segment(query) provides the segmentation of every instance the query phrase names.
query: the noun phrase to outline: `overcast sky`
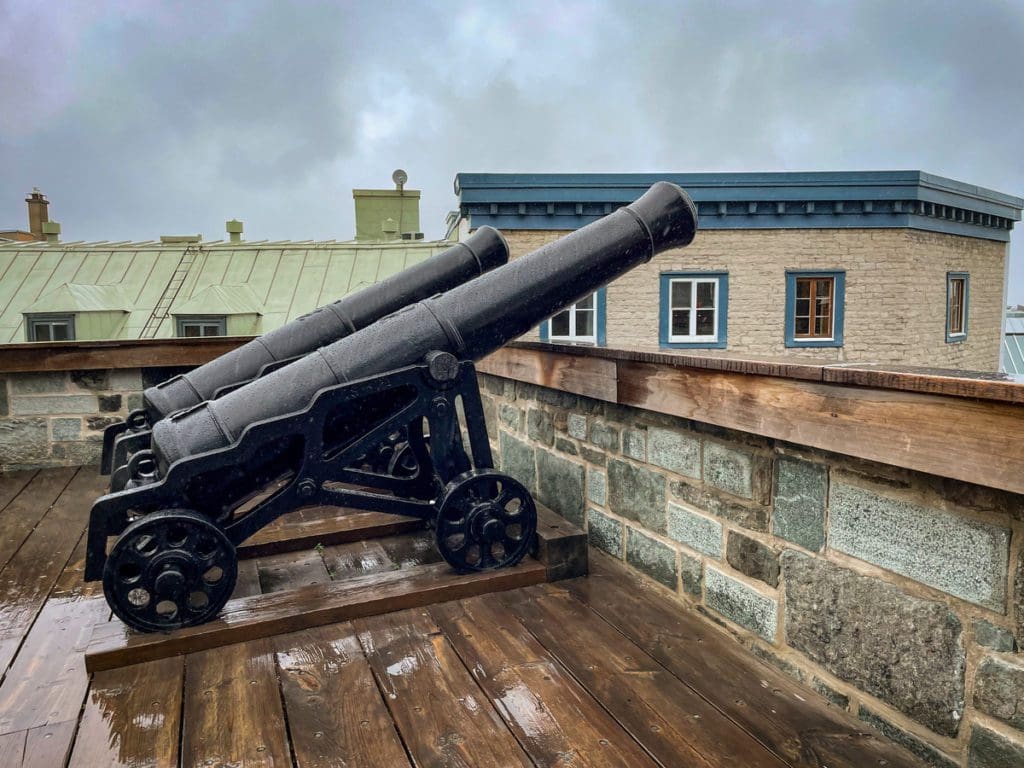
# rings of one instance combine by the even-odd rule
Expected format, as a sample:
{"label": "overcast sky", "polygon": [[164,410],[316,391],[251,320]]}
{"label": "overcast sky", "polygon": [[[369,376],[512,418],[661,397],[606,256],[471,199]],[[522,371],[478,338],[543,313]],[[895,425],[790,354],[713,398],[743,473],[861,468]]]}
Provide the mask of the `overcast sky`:
{"label": "overcast sky", "polygon": [[[0,0],[0,227],[27,227],[23,196],[36,185],[48,196],[66,239],[153,239],[162,234],[200,232],[208,239],[222,238],[225,219],[243,219],[248,239],[348,239],[354,235],[352,187],[388,187],[394,167],[407,169],[411,188],[422,189],[421,225],[429,238],[443,235],[444,214],[456,206],[452,185],[456,172],[606,172],[919,169],[1024,197],[1024,2],[908,0],[879,2],[535,2],[160,2],[156,0]],[[1015,229],[1010,299],[1024,304],[1024,225]]]}

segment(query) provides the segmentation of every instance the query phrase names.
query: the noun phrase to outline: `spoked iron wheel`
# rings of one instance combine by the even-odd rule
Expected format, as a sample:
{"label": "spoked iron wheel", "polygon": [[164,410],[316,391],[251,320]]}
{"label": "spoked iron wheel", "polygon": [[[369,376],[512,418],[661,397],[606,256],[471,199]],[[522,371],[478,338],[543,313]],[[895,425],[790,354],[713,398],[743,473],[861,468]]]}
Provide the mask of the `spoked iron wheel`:
{"label": "spoked iron wheel", "polygon": [[460,571],[481,571],[513,565],[519,562],[532,546],[536,531],[536,506],[527,489],[515,479],[492,470],[474,470],[460,475],[448,484],[440,502],[436,524],[436,537],[439,550],[446,561]]}
{"label": "spoked iron wheel", "polygon": [[237,576],[237,557],[233,545],[221,528],[204,516],[188,510],[163,510],[146,515],[128,526],[114,544],[107,558],[103,577],[104,593],[113,612],[130,627],[144,632],[163,631],[204,623],[216,616],[232,594]]}

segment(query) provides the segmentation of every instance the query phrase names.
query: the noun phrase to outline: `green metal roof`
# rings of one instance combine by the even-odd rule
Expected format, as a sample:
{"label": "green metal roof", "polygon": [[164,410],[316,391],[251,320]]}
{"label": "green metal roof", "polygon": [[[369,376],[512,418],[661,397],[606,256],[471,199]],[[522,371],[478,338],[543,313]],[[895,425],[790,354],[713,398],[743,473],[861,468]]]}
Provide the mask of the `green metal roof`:
{"label": "green metal roof", "polygon": [[263,333],[445,250],[453,244],[446,241],[400,241],[393,243],[367,243],[323,241],[168,243],[148,242],[0,243],[0,343],[25,342],[24,313],[126,312],[125,322],[119,324],[113,338],[139,338],[165,293],[173,298],[168,311],[153,318],[159,321],[153,337],[164,338],[175,336],[174,315],[260,315],[258,330]]}

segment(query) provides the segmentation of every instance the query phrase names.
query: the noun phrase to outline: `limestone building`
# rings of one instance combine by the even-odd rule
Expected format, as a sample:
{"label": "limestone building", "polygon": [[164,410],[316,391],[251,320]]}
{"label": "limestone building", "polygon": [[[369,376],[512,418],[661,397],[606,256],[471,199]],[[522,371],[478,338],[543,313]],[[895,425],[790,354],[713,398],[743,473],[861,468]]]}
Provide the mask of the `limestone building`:
{"label": "limestone building", "polygon": [[664,179],[684,186],[699,207],[700,231],[692,246],[660,255],[542,325],[537,332],[541,339],[622,348],[700,350],[713,354],[737,353],[746,356],[801,356],[823,361],[881,362],[993,371],[999,367],[1010,234],[1024,204],[1019,198],[918,171],[865,172],[645,174],[509,174],[459,173],[454,183],[460,206],[448,221],[463,234],[487,223],[506,233],[514,257],[530,251],[639,197],[653,182]]}

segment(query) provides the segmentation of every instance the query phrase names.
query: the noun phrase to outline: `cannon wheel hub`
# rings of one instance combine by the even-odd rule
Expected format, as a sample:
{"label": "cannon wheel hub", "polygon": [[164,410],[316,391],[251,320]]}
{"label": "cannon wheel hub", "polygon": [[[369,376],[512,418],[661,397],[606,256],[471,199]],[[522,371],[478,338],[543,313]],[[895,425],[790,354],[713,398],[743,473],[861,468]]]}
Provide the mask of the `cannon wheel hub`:
{"label": "cannon wheel hub", "polygon": [[146,515],[129,525],[115,542],[107,558],[103,576],[104,593],[115,614],[131,628],[145,632],[169,630],[203,623],[217,614],[230,597],[237,577],[237,559],[233,545],[221,528],[208,518],[189,510],[163,510]]}
{"label": "cannon wheel hub", "polygon": [[533,545],[536,529],[536,506],[527,489],[515,479],[492,470],[474,470],[458,476],[448,484],[439,505],[436,526],[436,535],[439,551],[447,562],[460,571],[482,571],[517,564]]}

